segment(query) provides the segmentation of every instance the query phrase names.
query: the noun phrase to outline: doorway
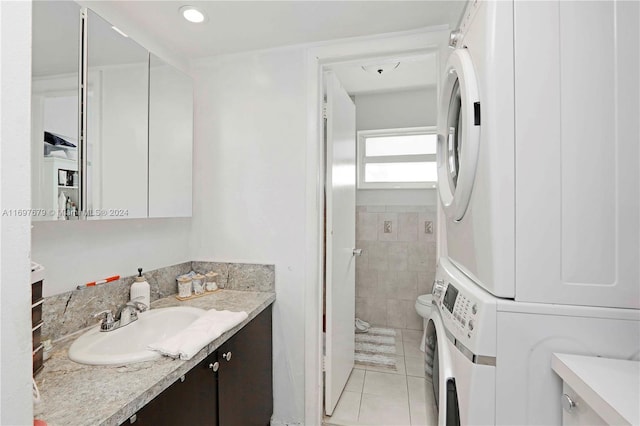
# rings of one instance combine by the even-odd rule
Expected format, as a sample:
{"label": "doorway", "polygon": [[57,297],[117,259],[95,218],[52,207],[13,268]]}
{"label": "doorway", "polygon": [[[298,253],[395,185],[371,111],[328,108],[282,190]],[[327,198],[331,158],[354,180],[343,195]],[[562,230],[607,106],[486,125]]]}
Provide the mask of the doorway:
{"label": "doorway", "polygon": [[[355,250],[362,249],[362,257],[352,257],[355,275],[348,300],[334,300],[342,283],[336,283],[331,254],[332,238],[336,237],[332,224],[338,212],[331,210],[332,188],[332,147],[325,145],[322,154],[323,209],[322,228],[322,315],[324,379],[323,405],[324,423],[333,425],[352,424],[412,424],[412,420],[426,424],[429,417],[424,396],[423,354],[418,350],[422,333],[422,321],[414,307],[417,296],[429,291],[435,267],[435,184],[430,180],[417,184],[418,178],[389,174],[389,169],[407,169],[420,162],[418,169],[424,174],[425,162],[435,161],[435,142],[433,153],[420,152],[415,159],[402,152],[373,155],[367,160],[364,154],[386,138],[395,137],[396,145],[402,144],[401,137],[435,133],[437,105],[439,59],[437,48],[424,51],[328,62],[320,65],[323,91],[320,99],[326,99],[334,79],[346,91],[355,107],[355,133],[351,137],[352,151],[358,155],[351,179],[357,195],[352,198],[351,208],[344,211],[354,215],[351,229]],[[355,316],[369,324],[370,333],[354,333]],[[333,118],[329,115],[323,129],[323,140],[329,145]],[[362,348],[364,353],[371,356],[354,364],[354,353]],[[335,350],[334,334],[337,327],[343,353]],[[344,364],[349,362],[354,368],[344,375]],[[332,369],[340,362],[343,371],[338,373]],[[352,340],[348,346],[343,337],[349,333]],[[382,364],[368,361],[386,357]],[[377,357],[379,347],[384,353]]]}

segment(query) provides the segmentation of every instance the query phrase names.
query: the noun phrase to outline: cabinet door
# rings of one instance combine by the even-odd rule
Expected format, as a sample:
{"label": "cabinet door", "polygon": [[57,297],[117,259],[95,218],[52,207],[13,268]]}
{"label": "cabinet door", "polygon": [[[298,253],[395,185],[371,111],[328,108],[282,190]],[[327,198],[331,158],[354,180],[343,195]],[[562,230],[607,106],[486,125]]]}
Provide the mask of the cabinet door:
{"label": "cabinet door", "polygon": [[218,358],[220,365],[218,380],[219,386],[219,424],[225,426],[264,426],[269,424],[273,409],[272,370],[272,311],[270,306],[248,324],[227,342],[218,349]]}
{"label": "cabinet door", "polygon": [[193,92],[191,78],[155,56],[150,55],[149,84],[149,174],[148,179],[149,201],[149,217],[157,218],[164,217],[192,217],[192,172],[193,134]]}
{"label": "cabinet door", "polygon": [[88,194],[87,205],[83,207],[91,219],[111,219],[144,218],[148,217],[148,154],[149,52],[131,38],[118,31],[108,22],[89,9],[87,15],[87,69],[86,133],[87,153],[86,186]]}
{"label": "cabinet door", "polygon": [[[149,425],[160,426],[186,425],[195,426],[217,426],[217,375],[209,365],[216,362],[217,354],[214,352],[185,375],[185,380],[178,380],[136,413],[136,417],[133,423],[137,426]],[[123,425],[131,424],[128,420]]]}
{"label": "cabinet door", "polygon": [[638,50],[640,6],[638,2],[518,2],[514,3],[515,54],[516,170],[516,301],[640,309],[640,243],[640,167],[639,144],[640,88]]}

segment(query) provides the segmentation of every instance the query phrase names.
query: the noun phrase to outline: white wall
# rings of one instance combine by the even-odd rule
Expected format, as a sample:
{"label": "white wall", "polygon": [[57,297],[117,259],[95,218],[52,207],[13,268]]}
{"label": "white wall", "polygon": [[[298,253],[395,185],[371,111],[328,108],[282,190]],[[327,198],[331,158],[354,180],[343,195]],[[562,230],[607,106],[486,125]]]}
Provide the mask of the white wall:
{"label": "white wall", "polygon": [[437,94],[435,86],[429,88],[391,92],[355,95],[356,109],[357,130],[367,130],[427,126],[435,126],[437,121]]}
{"label": "white wall", "polygon": [[45,266],[44,297],[75,289],[77,285],[114,275],[128,276],[136,274],[138,266],[149,270],[190,260],[189,239],[191,228],[191,219],[125,219],[123,220],[35,222],[32,231],[32,259]]}
{"label": "white wall", "polygon": [[[437,125],[437,90],[435,86],[430,88],[380,93],[355,95],[357,130],[369,130],[410,127],[433,126]],[[396,189],[390,190],[358,189],[357,194],[357,205],[362,206],[396,205],[415,206],[436,204],[436,189]]]}
{"label": "white wall", "polygon": [[[28,217],[7,216],[2,214],[0,218],[1,235],[0,242],[0,393],[0,425],[26,425],[32,423],[31,362],[30,304],[31,299],[29,253],[30,223]],[[0,161],[1,165],[0,208],[1,212],[10,212],[15,209],[28,209],[30,205],[30,124],[31,2],[2,2],[0,4],[0,74],[1,92]]]}
{"label": "white wall", "polygon": [[195,148],[193,234],[192,244],[194,259],[275,264],[277,297],[274,309],[274,419],[281,422],[296,423],[302,421],[304,413],[304,312],[306,193],[306,95],[305,52],[302,47],[220,57],[199,62],[194,66],[195,86]]}

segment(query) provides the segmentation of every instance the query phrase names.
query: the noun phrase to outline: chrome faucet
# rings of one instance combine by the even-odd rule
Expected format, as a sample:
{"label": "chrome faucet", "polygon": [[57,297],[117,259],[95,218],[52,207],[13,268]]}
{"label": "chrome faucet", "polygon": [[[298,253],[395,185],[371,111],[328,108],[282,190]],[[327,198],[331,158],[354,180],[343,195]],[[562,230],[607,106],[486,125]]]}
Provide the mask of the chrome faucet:
{"label": "chrome faucet", "polygon": [[93,316],[95,318],[103,317],[100,323],[100,331],[105,332],[111,331],[125,326],[137,320],[138,318],[138,312],[143,312],[149,309],[147,305],[136,300],[137,298],[127,302],[118,308],[115,317],[110,310],[105,310],[98,313]]}

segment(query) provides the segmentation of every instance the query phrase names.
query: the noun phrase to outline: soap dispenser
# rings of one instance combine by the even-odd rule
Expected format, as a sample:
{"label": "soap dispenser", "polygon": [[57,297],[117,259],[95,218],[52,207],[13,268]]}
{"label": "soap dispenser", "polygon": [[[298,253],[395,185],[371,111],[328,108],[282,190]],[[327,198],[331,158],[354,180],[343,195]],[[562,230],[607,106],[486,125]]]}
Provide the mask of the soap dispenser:
{"label": "soap dispenser", "polygon": [[132,285],[130,291],[130,299],[138,301],[144,304],[149,308],[150,306],[150,285],[142,274],[142,268],[138,268],[139,275],[135,278],[135,281]]}

